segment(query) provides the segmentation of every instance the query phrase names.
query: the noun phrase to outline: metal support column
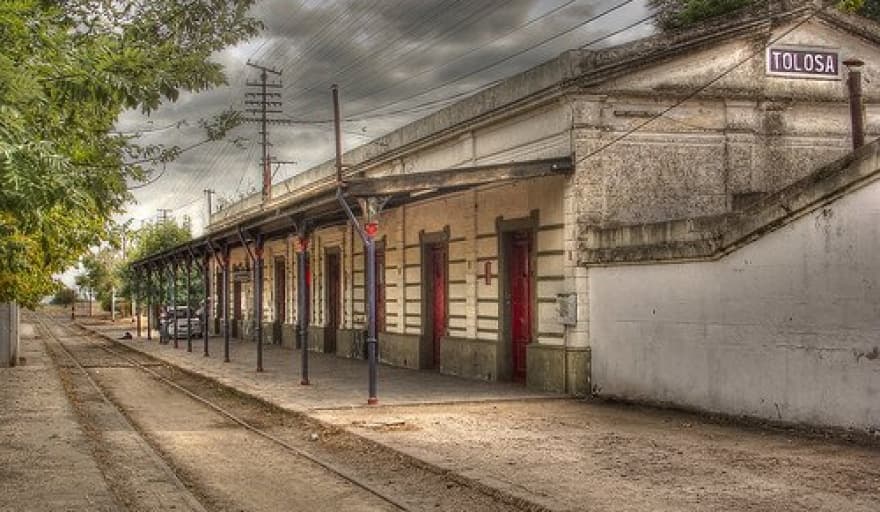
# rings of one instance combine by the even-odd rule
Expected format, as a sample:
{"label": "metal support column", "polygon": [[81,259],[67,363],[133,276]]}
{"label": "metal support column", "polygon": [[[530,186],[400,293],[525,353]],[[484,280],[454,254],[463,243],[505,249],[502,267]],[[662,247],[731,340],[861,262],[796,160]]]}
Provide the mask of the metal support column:
{"label": "metal support column", "polygon": [[177,289],[176,291],[177,279],[177,262],[172,259],[171,269],[172,267],[171,292],[171,303],[169,308],[167,308],[166,323],[170,321],[171,323],[169,328],[167,329],[172,337],[173,335],[173,345],[175,349],[179,348],[176,315]]}
{"label": "metal support column", "polygon": [[142,286],[140,286],[143,273],[138,269],[135,273],[134,284],[132,296],[132,312],[135,316],[136,320],[136,330],[138,339],[142,336],[141,313],[140,309],[141,305],[141,301],[139,299],[139,292]]}
{"label": "metal support column", "polygon": [[224,362],[230,362],[229,352],[230,346],[230,329],[229,306],[229,278],[230,256],[230,250],[228,245],[224,245],[223,253],[222,276],[222,303],[224,330]]}
{"label": "metal support column", "polygon": [[263,372],[263,331],[262,327],[263,307],[263,257],[264,243],[262,234],[257,234],[255,242],[254,253],[254,316],[253,314],[255,324],[254,328],[257,347],[257,372]]}
{"label": "metal support column", "polygon": [[186,257],[186,308],[187,330],[187,352],[192,352],[192,330],[191,315],[192,303],[191,296],[192,292],[191,285],[192,263],[193,263],[191,254]]}
{"label": "metal support column", "polygon": [[152,282],[152,266],[148,266],[146,272],[146,299],[147,321],[147,340],[152,341],[152,326],[151,322],[152,310],[152,297],[151,297],[153,289]]}
{"label": "metal support column", "polygon": [[367,291],[367,314],[368,336],[367,340],[369,373],[368,390],[368,405],[378,405],[377,390],[377,352],[376,301],[375,236],[378,230],[377,216],[385,203],[380,199],[371,197],[363,201],[363,206],[365,221],[363,226],[358,221],[343,195],[342,188],[338,188],[336,197],[363,242],[367,256],[367,266],[365,270]]}
{"label": "metal support column", "polygon": [[302,228],[298,237],[297,260],[297,338],[298,344],[302,351],[301,364],[301,385],[309,385],[309,364],[308,329],[309,323],[307,303],[309,299],[310,291],[308,287],[307,271],[308,265],[308,249],[309,241],[308,236]]}
{"label": "metal support column", "polygon": [[203,319],[202,324],[203,346],[203,353],[204,357],[209,357],[209,323],[211,319],[211,279],[210,256],[207,250],[203,257],[204,300],[203,305]]}
{"label": "metal support column", "polygon": [[369,368],[369,390],[368,405],[374,405],[378,403],[377,392],[377,347],[376,302],[376,271],[375,258],[376,256],[374,234],[376,233],[368,230],[364,242],[367,258],[366,279],[367,297],[368,334],[367,341]]}

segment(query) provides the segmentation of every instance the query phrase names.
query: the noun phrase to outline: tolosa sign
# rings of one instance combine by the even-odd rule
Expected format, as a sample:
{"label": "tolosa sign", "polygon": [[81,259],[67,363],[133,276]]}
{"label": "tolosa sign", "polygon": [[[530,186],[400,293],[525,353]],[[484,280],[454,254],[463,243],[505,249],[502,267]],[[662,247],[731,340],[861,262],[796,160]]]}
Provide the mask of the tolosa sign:
{"label": "tolosa sign", "polygon": [[770,76],[832,80],[841,80],[840,59],[840,54],[837,50],[826,48],[816,48],[789,46],[772,46],[767,48],[766,61],[766,73]]}

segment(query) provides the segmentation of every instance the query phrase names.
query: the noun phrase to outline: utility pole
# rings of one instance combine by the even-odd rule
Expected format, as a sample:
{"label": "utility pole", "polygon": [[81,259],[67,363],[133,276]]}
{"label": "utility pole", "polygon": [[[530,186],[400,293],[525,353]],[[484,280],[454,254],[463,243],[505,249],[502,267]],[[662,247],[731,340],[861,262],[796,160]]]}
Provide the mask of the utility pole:
{"label": "utility pole", "polygon": [[281,89],[283,86],[280,80],[276,82],[268,82],[270,74],[280,77],[281,71],[247,61],[247,65],[260,71],[260,80],[256,82],[247,81],[246,85],[254,89],[246,93],[245,105],[250,107],[245,109],[248,113],[260,115],[259,117],[245,118],[245,122],[259,123],[260,127],[260,136],[262,151],[261,165],[262,187],[262,200],[266,203],[271,197],[272,174],[271,167],[273,159],[269,152],[270,145],[268,128],[270,124],[287,125],[292,124],[291,120],[278,118],[277,114],[283,114],[281,96],[281,92],[270,92],[270,89]]}

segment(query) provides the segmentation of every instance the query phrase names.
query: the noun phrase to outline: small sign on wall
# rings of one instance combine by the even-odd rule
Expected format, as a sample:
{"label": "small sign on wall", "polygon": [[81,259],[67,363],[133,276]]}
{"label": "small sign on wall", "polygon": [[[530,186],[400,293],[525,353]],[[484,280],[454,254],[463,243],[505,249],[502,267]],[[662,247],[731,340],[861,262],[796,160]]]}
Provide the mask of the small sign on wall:
{"label": "small sign on wall", "polygon": [[802,78],[824,80],[841,80],[842,76],[840,68],[840,54],[838,50],[829,48],[816,48],[800,46],[786,46],[777,45],[766,48],[766,75],[771,76],[794,78]]}
{"label": "small sign on wall", "polygon": [[252,274],[250,270],[238,270],[232,272],[232,280],[235,282],[251,282]]}
{"label": "small sign on wall", "polygon": [[577,295],[574,293],[567,293],[563,294],[557,294],[557,311],[559,322],[564,325],[569,326],[575,326],[577,323]]}

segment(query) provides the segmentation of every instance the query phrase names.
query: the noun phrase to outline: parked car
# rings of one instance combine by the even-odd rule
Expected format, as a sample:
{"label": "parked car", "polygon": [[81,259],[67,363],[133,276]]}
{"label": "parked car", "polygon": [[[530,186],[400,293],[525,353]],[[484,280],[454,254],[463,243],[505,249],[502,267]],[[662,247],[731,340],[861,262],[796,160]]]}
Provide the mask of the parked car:
{"label": "parked car", "polygon": [[187,322],[187,306],[177,306],[163,311],[160,316],[159,328],[166,338],[172,338],[175,334],[175,330],[174,326],[176,323],[176,332],[177,338],[186,338],[191,330],[193,337],[201,337],[203,333],[203,323],[199,310],[191,309],[189,315],[190,315],[189,324]]}

